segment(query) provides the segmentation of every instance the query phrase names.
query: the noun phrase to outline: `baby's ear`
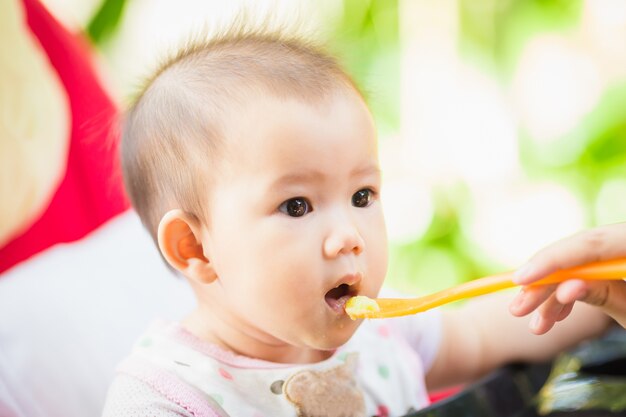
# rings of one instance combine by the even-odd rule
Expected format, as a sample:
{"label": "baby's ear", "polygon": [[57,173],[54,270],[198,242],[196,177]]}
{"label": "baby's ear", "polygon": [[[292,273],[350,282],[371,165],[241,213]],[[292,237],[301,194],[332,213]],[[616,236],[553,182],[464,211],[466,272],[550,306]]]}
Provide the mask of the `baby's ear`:
{"label": "baby's ear", "polygon": [[161,220],[158,227],[158,246],[163,256],[171,266],[187,277],[202,284],[212,283],[217,277],[212,264],[205,256],[201,236],[201,230],[199,222],[192,216],[179,209],[175,209],[166,213]]}

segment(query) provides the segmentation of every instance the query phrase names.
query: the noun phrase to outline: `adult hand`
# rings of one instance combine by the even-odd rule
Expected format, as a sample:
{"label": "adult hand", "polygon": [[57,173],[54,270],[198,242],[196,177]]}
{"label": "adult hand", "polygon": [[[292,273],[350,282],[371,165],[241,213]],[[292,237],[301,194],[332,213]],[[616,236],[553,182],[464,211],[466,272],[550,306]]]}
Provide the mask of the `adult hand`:
{"label": "adult hand", "polygon": [[[516,316],[524,316],[534,311],[530,324],[531,331],[537,334],[543,334],[550,330],[556,322],[565,319],[571,311],[575,302],[580,301],[596,306],[613,318],[622,326],[626,328],[626,281],[587,281],[572,279],[559,284],[536,287],[524,287],[511,303],[509,307],[510,312]],[[591,229],[556,242],[538,252],[523,266],[517,271],[515,281],[522,285],[529,284],[555,271],[597,261],[626,257],[626,222]]]}

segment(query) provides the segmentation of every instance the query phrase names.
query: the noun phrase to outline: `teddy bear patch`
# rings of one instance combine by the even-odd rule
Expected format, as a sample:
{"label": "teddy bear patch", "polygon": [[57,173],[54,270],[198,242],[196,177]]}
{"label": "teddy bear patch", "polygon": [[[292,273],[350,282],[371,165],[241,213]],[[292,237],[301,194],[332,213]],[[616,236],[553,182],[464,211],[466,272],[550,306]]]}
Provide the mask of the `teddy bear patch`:
{"label": "teddy bear patch", "polygon": [[275,393],[284,393],[286,398],[296,407],[299,417],[365,417],[365,401],[354,377],[354,371],[356,364],[356,356],[348,355],[344,363],[336,367],[321,371],[304,370],[296,373],[284,381],[277,381],[272,384],[271,390]]}

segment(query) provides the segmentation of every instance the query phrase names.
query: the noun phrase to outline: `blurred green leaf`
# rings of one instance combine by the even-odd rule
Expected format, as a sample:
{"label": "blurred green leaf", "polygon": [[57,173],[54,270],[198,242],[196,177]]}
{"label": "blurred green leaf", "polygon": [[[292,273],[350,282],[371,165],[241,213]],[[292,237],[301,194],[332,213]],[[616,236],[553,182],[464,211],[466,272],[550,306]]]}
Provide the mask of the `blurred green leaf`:
{"label": "blurred green leaf", "polygon": [[474,61],[479,55],[482,62],[489,62],[498,68],[503,79],[508,79],[512,74],[516,66],[519,55],[523,48],[531,38],[540,33],[560,31],[566,31],[576,27],[579,21],[582,8],[582,0],[459,0],[459,16],[461,27],[459,43],[461,52]]}
{"label": "blurred green leaf", "polygon": [[99,45],[106,41],[110,36],[114,34],[120,23],[126,3],[126,0],[104,0],[100,7],[87,26],[87,33],[94,44]]}
{"label": "blurred green leaf", "polygon": [[398,9],[398,0],[343,0],[343,12],[331,26],[330,38],[335,51],[341,58],[348,71],[365,93],[382,136],[397,133],[399,129],[400,101],[400,55]]}

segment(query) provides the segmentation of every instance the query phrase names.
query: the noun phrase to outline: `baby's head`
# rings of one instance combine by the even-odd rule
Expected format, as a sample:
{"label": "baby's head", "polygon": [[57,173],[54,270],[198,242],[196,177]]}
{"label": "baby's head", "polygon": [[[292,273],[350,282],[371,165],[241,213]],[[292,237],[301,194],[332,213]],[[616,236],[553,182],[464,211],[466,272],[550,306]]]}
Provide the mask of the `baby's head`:
{"label": "baby's head", "polygon": [[122,163],[127,189],[133,204],[169,265],[187,277],[198,297],[198,307],[186,323],[197,332],[240,353],[276,361],[301,361],[305,352],[331,349],[343,344],[354,332],[358,324],[347,317],[342,307],[348,297],[357,294],[375,297],[386,273],[386,234],[379,196],[380,180],[375,127],[359,90],[333,58],[305,42],[275,34],[242,31],[230,33],[183,49],[153,76],[127,115],[122,139]]}

